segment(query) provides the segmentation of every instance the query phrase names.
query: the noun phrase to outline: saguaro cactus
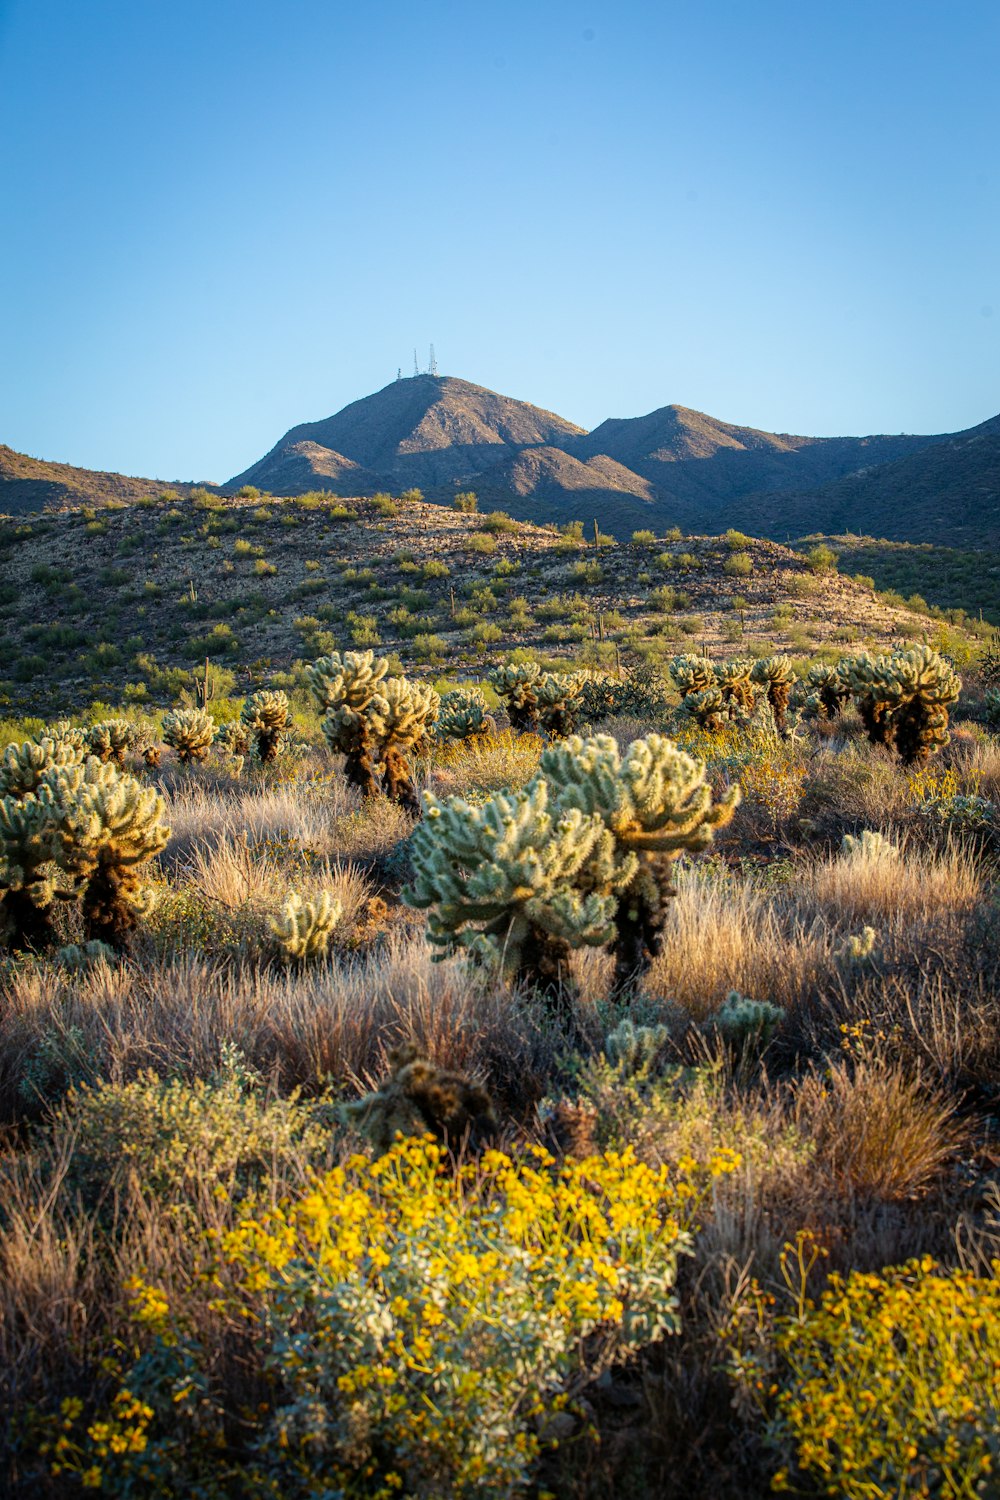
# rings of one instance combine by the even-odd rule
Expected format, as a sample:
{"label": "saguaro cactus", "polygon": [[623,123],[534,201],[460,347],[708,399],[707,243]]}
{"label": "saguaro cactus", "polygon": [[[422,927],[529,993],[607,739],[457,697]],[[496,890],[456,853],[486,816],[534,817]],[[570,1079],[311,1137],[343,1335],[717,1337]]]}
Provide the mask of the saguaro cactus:
{"label": "saguaro cactus", "polygon": [[211,716],[202,709],[178,709],[167,713],[163,720],[163,738],[165,743],[174,750],[180,763],[203,762],[207,757],[216,736],[216,726]]}
{"label": "saguaro cactus", "polygon": [[445,802],[426,796],[426,818],[411,837],[411,855],[416,878],[403,897],[413,907],[430,910],[427,936],[443,957],[460,950],[501,961],[507,974],[546,989],[559,984],[571,948],[604,945],[613,935],[616,875],[613,840],[599,817],[574,809],[549,808],[549,787],[539,779],[513,794],[497,794],[479,807],[454,797]]}
{"label": "saguaro cactus", "polygon": [[261,764],[272,762],[278,756],[282,732],[287,728],[289,705],[286,694],[282,691],[264,691],[253,692],[246,700],[241,711],[241,721],[250,733],[256,736],[256,747]]}
{"label": "saguaro cactus", "polygon": [[368,711],[373,731],[377,740],[379,760],[383,767],[383,789],[388,797],[413,812],[419,812],[419,802],[413,781],[408,756],[428,743],[438,712],[440,697],[433,688],[401,678],[392,678],[384,682],[381,695],[385,705],[384,709]]}
{"label": "saguaro cactus", "polygon": [[489,680],[505,703],[511,726],[518,733],[535,731],[538,721],[538,702],[535,692],[535,686],[541,675],[541,669],[536,662],[526,662],[518,664],[510,664],[494,669]]}
{"label": "saguaro cactus", "polygon": [[599,817],[612,836],[623,881],[615,919],[614,947],[618,980],[626,983],[651,961],[659,941],[673,889],[670,880],[670,865],[682,853],[700,853],[710,844],[717,829],[729,823],[741,797],[735,784],[716,804],[702,763],[680,750],[665,736],[655,734],[632,742],[623,758],[612,736],[575,737],[543,751],[536,781],[550,787],[554,803]]}
{"label": "saguaro cactus", "polygon": [[790,658],[785,655],[775,655],[755,661],[750,675],[753,682],[765,688],[777,731],[784,737],[787,733],[787,711],[792,687],[795,681],[795,677]]}
{"label": "saguaro cactus", "polygon": [[377,742],[372,723],[373,715],[388,712],[389,705],[381,687],[388,670],[388,661],[370,651],[334,653],[315,662],[306,675],[325,715],[321,728],[332,751],[345,755],[345,776],[349,783],[358,787],[365,796],[375,795],[379,789],[373,757]]}
{"label": "saguaro cactus", "polygon": [[87,939],[104,941],[117,950],[123,949],[144,905],[140,868],[166,846],[170,832],[163,820],[164,801],[153,788],[143,787],[136,779],[92,758],[83,766],[47,772],[39,794],[50,799],[56,857],[61,868],[83,887],[83,914]]}

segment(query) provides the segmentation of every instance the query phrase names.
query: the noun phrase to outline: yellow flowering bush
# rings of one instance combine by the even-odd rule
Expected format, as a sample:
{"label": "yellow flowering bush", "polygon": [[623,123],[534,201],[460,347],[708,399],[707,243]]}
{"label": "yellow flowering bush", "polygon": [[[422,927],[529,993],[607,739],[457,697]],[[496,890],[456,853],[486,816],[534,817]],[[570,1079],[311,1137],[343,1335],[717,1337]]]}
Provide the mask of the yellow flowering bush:
{"label": "yellow flowering bush", "polygon": [[846,1280],[834,1275],[818,1305],[805,1301],[799,1315],[778,1325],[777,1350],[787,1369],[771,1434],[791,1459],[774,1480],[775,1490],[795,1490],[794,1479],[809,1476],[825,1494],[856,1500],[980,1497],[1000,1495],[1000,1261],[992,1278],[941,1270],[928,1258],[877,1274],[852,1273]]}
{"label": "yellow flowering bush", "polygon": [[[229,1229],[206,1232],[210,1255],[195,1281],[202,1306],[172,1306],[165,1290],[133,1280],[128,1287],[138,1358],[120,1377],[131,1398],[143,1404],[141,1431],[108,1447],[116,1418],[95,1418],[72,1443],[72,1470],[118,1495],[194,1492],[215,1495],[203,1466],[214,1445],[214,1475],[246,1495],[377,1497],[516,1496],[525,1492],[554,1415],[607,1367],[677,1327],[675,1283],[679,1255],[690,1252],[696,1216],[715,1176],[737,1164],[729,1155],[707,1165],[648,1167],[627,1150],[559,1164],[539,1147],[519,1159],[494,1151],[455,1171],[430,1139],[409,1138],[375,1160],[356,1155],[287,1201],[248,1200]],[[219,1420],[220,1405],[239,1403],[226,1386],[213,1387],[212,1372],[226,1369],[225,1343],[242,1351],[244,1390],[250,1360],[255,1401]]]}

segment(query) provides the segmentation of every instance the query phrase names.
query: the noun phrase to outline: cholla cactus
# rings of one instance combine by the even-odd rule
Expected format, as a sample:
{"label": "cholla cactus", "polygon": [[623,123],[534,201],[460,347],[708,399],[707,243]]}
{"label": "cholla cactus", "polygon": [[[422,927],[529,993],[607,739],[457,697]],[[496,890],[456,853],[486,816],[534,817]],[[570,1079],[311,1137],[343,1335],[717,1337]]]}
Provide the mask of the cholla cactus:
{"label": "cholla cactus", "polygon": [[702,692],[715,685],[715,671],[709,658],[695,654],[676,655],[668,665],[668,671],[678,690],[684,695]]}
{"label": "cholla cactus", "polygon": [[56,863],[55,827],[49,795],[29,792],[22,796],[7,795],[0,799],[0,905],[9,944],[14,950],[41,949],[50,946],[55,939],[51,908],[55,896],[76,894],[72,883],[66,883]]}
{"label": "cholla cactus", "polygon": [[216,734],[215,743],[231,756],[237,758],[242,758],[249,754],[251,741],[249,731],[241,721],[236,720],[222,724]]}
{"label": "cholla cactus", "polygon": [[211,716],[201,708],[176,709],[166,714],[163,720],[163,738],[165,743],[174,750],[180,763],[204,762],[216,737],[216,726]]}
{"label": "cholla cactus", "polygon": [[333,931],[343,914],[343,903],[325,889],[312,899],[304,900],[295,890],[289,893],[277,917],[270,920],[270,927],[281,955],[286,962],[303,964],[326,957]]}
{"label": "cholla cactus", "polygon": [[134,749],[135,753],[140,756],[147,767],[152,769],[159,768],[161,755],[161,747],[150,728],[144,726],[137,733]]}
{"label": "cholla cactus", "polygon": [[893,657],[886,655],[875,657],[867,652],[843,658],[838,665],[838,673],[848,686],[855,700],[871,744],[891,747],[895,732],[894,715],[902,701],[903,689],[893,670]]}
{"label": "cholla cactus", "polygon": [[720,1008],[711,1016],[706,1024],[717,1029],[728,1045],[744,1059],[749,1060],[750,1055],[759,1056],[766,1048],[786,1016],[785,1009],[767,1002],[753,1000],[734,990],[730,992]]}
{"label": "cholla cactus", "polygon": [[403,897],[410,906],[430,910],[427,936],[443,958],[462,949],[481,957],[500,960],[508,974],[545,988],[558,985],[571,947],[601,946],[612,938],[618,876],[613,839],[598,816],[550,803],[548,783],[540,779],[512,794],[497,794],[479,807],[454,797],[443,803],[428,794],[425,819],[412,836],[410,852],[416,878]]}
{"label": "cholla cactus", "polygon": [[670,1039],[669,1029],[663,1025],[636,1027],[630,1019],[626,1018],[605,1038],[604,1051],[608,1061],[625,1075],[638,1076],[650,1073],[661,1060]]}
{"label": "cholla cactus", "polygon": [[545,673],[533,685],[537,717],[540,726],[553,738],[564,738],[575,729],[581,711],[584,679],[577,674],[555,674]]}
{"label": "cholla cactus", "polygon": [[164,802],[154,789],[142,786],[136,779],[92,758],[84,766],[48,771],[38,792],[50,811],[57,864],[75,882],[83,886],[82,908],[87,938],[102,940],[120,952],[148,900],[141,884],[141,866],[164,849],[170,833],[163,820]]}
{"label": "cholla cactus", "polygon": [[724,662],[715,664],[713,670],[716,684],[731,715],[736,711],[752,711],[757,701],[757,696],[751,677],[752,661],[742,658],[734,658]]}
{"label": "cholla cactus", "polygon": [[432,687],[399,678],[390,678],[382,685],[381,700],[385,706],[378,709],[370,708],[368,714],[383,770],[383,789],[388,797],[413,812],[419,812],[419,802],[407,757],[427,744],[438,714],[440,697]]}
{"label": "cholla cactus", "polygon": [[836,719],[850,696],[850,687],[841,675],[839,668],[820,663],[811,667],[801,685],[803,700],[803,713],[811,718]]}
{"label": "cholla cactus", "polygon": [[948,707],[957,701],[961,690],[961,679],[946,660],[929,646],[919,645],[893,656],[895,675],[902,689],[902,701],[895,715],[895,746],[905,766],[924,764],[933,752],[948,743]]}
{"label": "cholla cactus", "polygon": [[60,719],[50,724],[36,739],[40,742],[45,738],[70,744],[84,751],[88,751],[88,730],[67,719]]}
{"label": "cholla cactus", "polygon": [[374,1092],[340,1107],[341,1115],[364,1135],[380,1155],[388,1151],[397,1136],[432,1134],[446,1146],[462,1146],[468,1141],[473,1147],[486,1146],[496,1135],[497,1123],[489,1095],[484,1088],[460,1074],[443,1070],[418,1055],[414,1047],[403,1048],[389,1054],[391,1073]]}
{"label": "cholla cactus", "polygon": [[496,722],[488,713],[486,703],[477,689],[457,689],[442,695],[436,727],[438,738],[473,742],[496,732]]}
{"label": "cholla cactus", "polygon": [[713,686],[703,690],[687,694],[682,701],[681,710],[703,730],[709,733],[718,733],[724,728],[729,718],[729,708],[721,690],[717,687]]}
{"label": "cholla cactus", "polygon": [[86,747],[71,741],[44,737],[38,740],[8,745],[0,756],[0,797],[21,798],[36,791],[45,773],[52,768],[68,768],[82,763],[87,757]]}
{"label": "cholla cactus", "polygon": [[841,850],[841,857],[848,860],[897,859],[901,852],[898,846],[878,831],[866,829],[857,836],[846,834],[842,837]]}
{"label": "cholla cactus", "polygon": [[136,737],[135,727],[127,720],[120,718],[113,718],[96,723],[87,733],[87,744],[91,754],[97,757],[102,763],[113,763],[120,768],[124,768],[127,753],[133,748]]}
{"label": "cholla cactus", "polygon": [[575,737],[544,750],[535,782],[549,786],[555,804],[599,817],[613,838],[621,893],[615,918],[614,948],[619,983],[628,983],[638,970],[650,962],[659,940],[671,895],[670,865],[682,853],[694,854],[708,847],[717,829],[729,823],[741,798],[739,788],[734,785],[717,804],[705,777],[705,767],[659,734],[633,741],[623,758],[612,736]]}
{"label": "cholla cactus", "polygon": [[375,795],[379,789],[373,758],[375,743],[372,727],[372,716],[388,712],[389,705],[381,687],[388,670],[388,661],[370,651],[334,653],[317,661],[307,672],[310,684],[325,714],[322,729],[331,750],[345,756],[345,775],[350,784],[357,786],[365,796]]}
{"label": "cholla cactus", "polygon": [[263,690],[251,694],[244,703],[241,713],[241,721],[248,731],[256,736],[256,748],[261,764],[267,764],[278,756],[282,733],[287,728],[289,705],[285,692]]}
{"label": "cholla cactus", "polygon": [[848,934],[834,950],[834,957],[847,966],[861,966],[873,958],[877,943],[877,935],[875,929],[866,925],[859,934]]}
{"label": "cholla cactus", "polygon": [[71,972],[82,972],[101,962],[112,962],[115,957],[114,950],[104,943],[96,940],[80,945],[67,945],[60,948],[53,956],[53,961],[62,968]]}
{"label": "cholla cactus", "polygon": [[789,658],[785,655],[775,655],[755,662],[751,671],[751,681],[765,688],[777,731],[784,737],[787,733],[787,723],[786,718],[791,690],[796,678]]}
{"label": "cholla cactus", "polygon": [[538,702],[534,688],[542,674],[539,665],[533,661],[502,666],[492,672],[489,679],[499,696],[504,700],[511,726],[517,732],[534,732],[538,722]]}

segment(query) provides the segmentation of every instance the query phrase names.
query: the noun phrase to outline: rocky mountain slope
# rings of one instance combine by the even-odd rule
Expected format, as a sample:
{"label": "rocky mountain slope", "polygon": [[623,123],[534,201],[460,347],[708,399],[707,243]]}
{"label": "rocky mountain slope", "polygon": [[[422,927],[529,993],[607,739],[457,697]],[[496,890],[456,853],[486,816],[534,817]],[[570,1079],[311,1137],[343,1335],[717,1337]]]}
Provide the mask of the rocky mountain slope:
{"label": "rocky mountain slope", "polygon": [[[293,427],[266,455],[220,488],[231,496],[247,486],[283,497],[321,489],[342,497],[419,489],[431,501],[447,503],[461,490],[475,489],[482,510],[498,507],[532,522],[600,519],[601,528],[625,540],[637,529],[718,532],[730,527],[781,541],[813,532],[861,531],[890,538],[975,547],[1000,545],[1000,416],[962,434],[938,436],[910,435],[818,438],[774,433],[733,425],[681,406],[666,406],[641,417],[606,420],[589,433],[551,412],[455,378],[421,375],[395,382],[326,419]],[[137,497],[158,490],[159,483],[45,464],[0,448],[0,510],[10,513]]]}
{"label": "rocky mountain slope", "polygon": [[94,471],[65,464],[37,460],[0,443],[0,513],[15,515],[45,510],[65,509],[85,504],[106,505],[110,502],[130,502],[168,488],[180,494],[188,494],[195,486],[189,483],[172,483],[168,486],[163,481],[122,475],[114,472]]}
{"label": "rocky mountain slope", "polygon": [[79,511],[0,521],[0,620],[6,647],[0,703],[9,712],[53,713],[89,701],[169,703],[206,656],[239,692],[334,648],[378,646],[422,674],[482,669],[520,647],[547,658],[614,663],[696,649],[727,654],[778,649],[803,657],[838,656],[861,641],[883,648],[896,639],[934,637],[940,625],[916,611],[886,605],[871,588],[833,573],[812,573],[804,558],[773,542],[704,537],[594,546],[535,526],[467,515],[427,502],[332,501],[317,494],[281,499],[224,498],[203,493],[191,499],[155,500],[108,510],[92,520]]}

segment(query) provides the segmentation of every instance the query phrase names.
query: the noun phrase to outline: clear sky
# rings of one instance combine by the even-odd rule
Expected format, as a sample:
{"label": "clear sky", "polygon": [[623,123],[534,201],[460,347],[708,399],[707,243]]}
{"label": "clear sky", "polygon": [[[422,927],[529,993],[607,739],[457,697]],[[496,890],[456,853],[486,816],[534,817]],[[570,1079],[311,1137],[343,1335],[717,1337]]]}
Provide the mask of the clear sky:
{"label": "clear sky", "polygon": [[385,384],[434,343],[441,370],[539,404],[587,427],[675,402],[765,429],[813,434],[958,430],[1000,410],[1000,0],[380,0],[0,0],[0,441],[41,457],[165,478],[223,480],[263,455],[291,424],[321,418]]}

